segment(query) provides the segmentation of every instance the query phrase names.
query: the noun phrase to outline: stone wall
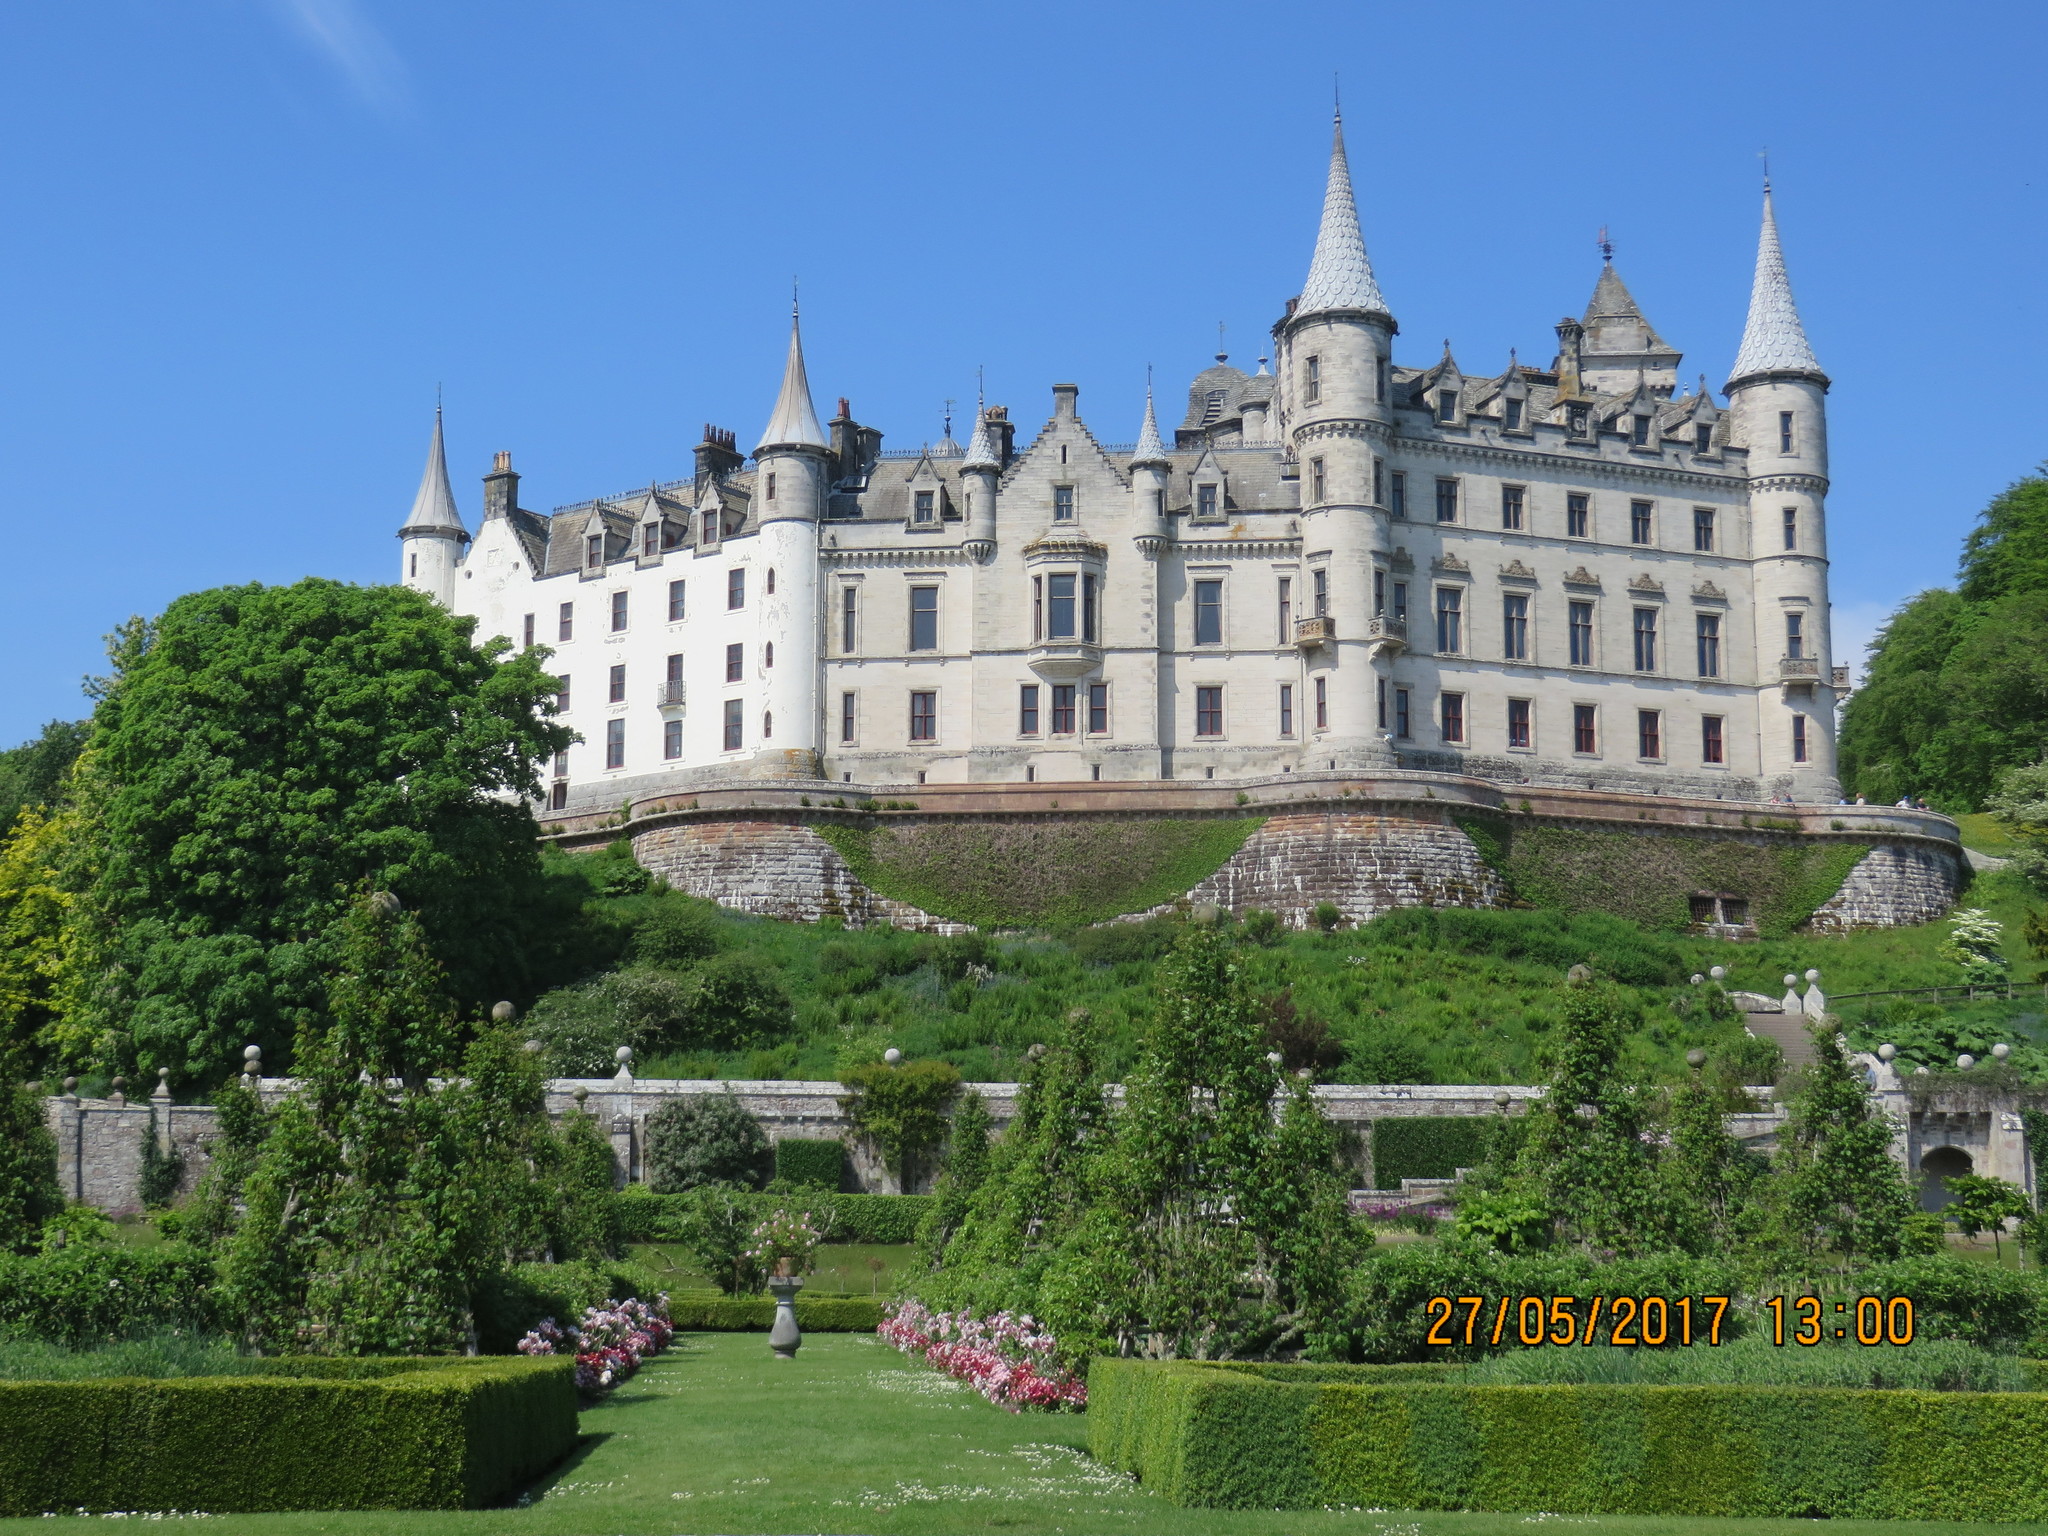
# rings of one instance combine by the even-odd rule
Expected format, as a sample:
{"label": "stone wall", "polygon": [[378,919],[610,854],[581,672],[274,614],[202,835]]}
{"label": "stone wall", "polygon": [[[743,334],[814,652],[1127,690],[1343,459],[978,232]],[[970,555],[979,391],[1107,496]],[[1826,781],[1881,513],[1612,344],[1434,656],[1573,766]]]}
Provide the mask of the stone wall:
{"label": "stone wall", "polygon": [[1853,869],[1836,895],[1817,909],[1807,925],[1811,931],[1828,932],[1867,927],[1904,926],[1932,921],[1943,915],[1954,902],[1962,880],[1962,865],[1958,855],[1927,843],[1875,846]]}
{"label": "stone wall", "polygon": [[1278,912],[1292,927],[1308,927],[1318,904],[1334,905],[1347,923],[1361,923],[1395,907],[1419,905],[1477,907],[1496,906],[1501,896],[1500,882],[1483,861],[1472,841],[1443,814],[1390,815],[1338,805],[1270,818],[1225,865],[1188,894],[1191,903],[1213,903],[1237,915],[1256,908]]}
{"label": "stone wall", "polygon": [[884,921],[903,929],[944,933],[964,932],[967,928],[879,895],[856,879],[836,851],[809,826],[793,819],[702,820],[659,826],[634,834],[632,841],[636,861],[678,889],[738,910],[790,921],[813,922],[830,915],[856,927]]}
{"label": "stone wall", "polygon": [[46,1100],[46,1117],[57,1143],[59,1183],[66,1199],[90,1204],[117,1216],[141,1211],[140,1184],[144,1145],[151,1132],[153,1109],[159,1150],[178,1154],[181,1164],[179,1195],[192,1192],[208,1164],[208,1144],[218,1132],[215,1110],[205,1105],[178,1106],[166,1099],[135,1103],[61,1096]]}

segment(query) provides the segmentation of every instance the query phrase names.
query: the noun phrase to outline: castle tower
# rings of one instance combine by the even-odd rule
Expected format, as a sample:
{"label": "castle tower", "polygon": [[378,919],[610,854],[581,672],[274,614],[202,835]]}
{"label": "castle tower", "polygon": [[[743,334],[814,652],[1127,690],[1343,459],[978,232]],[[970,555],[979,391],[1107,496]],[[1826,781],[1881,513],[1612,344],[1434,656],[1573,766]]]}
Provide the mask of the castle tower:
{"label": "castle tower", "polygon": [[1384,458],[1391,428],[1390,376],[1392,339],[1397,328],[1373,274],[1359,224],[1339,114],[1335,123],[1326,194],[1314,255],[1302,293],[1274,330],[1280,371],[1274,396],[1282,439],[1291,445],[1300,466],[1301,546],[1310,553],[1303,588],[1321,594],[1335,633],[1304,651],[1312,695],[1327,700],[1325,708],[1312,714],[1302,761],[1309,767],[1390,768],[1394,757],[1376,723],[1374,670],[1367,628],[1371,608],[1373,551],[1384,543],[1375,493],[1375,464]]}
{"label": "castle tower", "polygon": [[1145,411],[1139,439],[1129,466],[1133,512],[1131,525],[1140,550],[1149,555],[1159,554],[1170,538],[1167,504],[1171,464],[1159,433],[1152,392],[1148,385]]}
{"label": "castle tower", "polygon": [[1727,385],[1730,442],[1748,450],[1749,498],[1754,584],[1761,774],[1769,793],[1789,793],[1801,802],[1831,801],[1840,797],[1835,758],[1824,502],[1828,481],[1825,398],[1830,382],[1817,363],[1795,307],[1767,183],[1753,289],[1742,344]]}
{"label": "castle tower", "polygon": [[444,605],[453,606],[456,572],[470,537],[457,511],[447,470],[441,409],[437,407],[427,464],[411,512],[397,535],[401,540],[401,584],[433,596]]}
{"label": "castle tower", "polygon": [[762,743],[757,760],[765,776],[813,778],[819,773],[819,688],[818,531],[829,493],[833,455],[812,403],[801,345],[798,317],[794,311],[784,379],[770,420],[756,449],[754,509],[759,528],[755,588],[761,609],[757,640],[775,646],[775,666],[765,669],[761,709],[749,723],[748,739]]}
{"label": "castle tower", "polygon": [[985,563],[994,555],[996,547],[996,505],[1001,462],[990,435],[986,408],[978,408],[973,433],[958,472],[965,501],[966,551],[978,563]]}

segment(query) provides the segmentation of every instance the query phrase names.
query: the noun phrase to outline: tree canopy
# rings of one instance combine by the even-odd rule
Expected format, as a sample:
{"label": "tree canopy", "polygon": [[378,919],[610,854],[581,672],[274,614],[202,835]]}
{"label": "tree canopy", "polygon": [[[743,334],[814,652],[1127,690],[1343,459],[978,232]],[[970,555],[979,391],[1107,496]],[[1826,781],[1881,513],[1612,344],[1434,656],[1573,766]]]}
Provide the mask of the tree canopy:
{"label": "tree canopy", "polygon": [[48,810],[60,800],[62,787],[85,742],[91,724],[87,721],[50,721],[36,738],[0,753],[0,837],[4,837],[23,810]]}

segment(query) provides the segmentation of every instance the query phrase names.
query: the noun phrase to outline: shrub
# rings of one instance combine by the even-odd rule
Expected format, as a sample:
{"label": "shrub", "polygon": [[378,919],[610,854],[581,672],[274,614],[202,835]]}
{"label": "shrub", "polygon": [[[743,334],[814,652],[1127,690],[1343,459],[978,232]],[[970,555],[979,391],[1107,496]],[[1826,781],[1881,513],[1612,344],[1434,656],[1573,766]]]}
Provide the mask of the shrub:
{"label": "shrub", "polygon": [[510,1266],[489,1276],[474,1296],[474,1317],[479,1350],[496,1356],[514,1352],[519,1339],[546,1318],[575,1317],[611,1298],[655,1297],[662,1289],[658,1275],[632,1264],[585,1260],[556,1263],[525,1263]]}
{"label": "shrub", "polygon": [[[807,1207],[801,1196],[738,1193],[732,1196],[749,1227],[778,1206],[830,1215],[824,1238],[827,1242],[889,1245],[914,1243],[921,1223],[935,1203],[934,1195],[838,1194],[826,1199],[822,1195],[816,1204]],[[629,1242],[683,1242],[695,1195],[654,1195],[635,1185],[619,1195],[617,1205],[623,1238]]]}
{"label": "shrub", "polygon": [[905,1187],[914,1182],[918,1164],[944,1141],[950,1125],[945,1110],[962,1085],[959,1070],[944,1060],[926,1059],[891,1065],[883,1061],[843,1069],[840,1080],[852,1092],[840,1102],[855,1129],[875,1141],[888,1167]]}
{"label": "shrub", "polygon": [[74,1246],[34,1257],[0,1256],[0,1335],[33,1337],[71,1345],[116,1339],[157,1328],[180,1328],[212,1333],[221,1327],[213,1264],[207,1255],[178,1243],[147,1250],[96,1244]]}
{"label": "shrub", "polygon": [[185,1379],[0,1382],[0,1515],[30,1515],[52,1511],[205,1510],[213,1512],[331,1509],[480,1507],[503,1496],[565,1455],[577,1436],[576,1402],[569,1361],[451,1358],[439,1360],[266,1361],[262,1372]]}
{"label": "shrub", "polygon": [[841,1186],[845,1169],[845,1147],[839,1139],[782,1138],[774,1144],[775,1178],[797,1188],[837,1192]]}
{"label": "shrub", "polygon": [[62,1210],[64,1202],[56,1171],[56,1143],[48,1128],[41,1096],[13,1080],[11,1061],[0,1059],[0,1254],[31,1251],[37,1244],[44,1220]]}
{"label": "shrub", "polygon": [[1079,930],[1071,935],[1069,945],[1078,959],[1091,964],[1107,965],[1154,960],[1164,956],[1173,946],[1184,926],[1180,919],[1169,917],[1157,917],[1138,922],[1113,922]]}
{"label": "shrub", "polygon": [[719,926],[714,905],[671,894],[654,905],[632,930],[631,954],[639,964],[677,971],[714,955],[719,949]]}
{"label": "shrub", "polygon": [[715,1182],[757,1189],[766,1179],[769,1143],[755,1118],[728,1092],[675,1098],[647,1117],[647,1164],[649,1184],[656,1193],[677,1193]]}
{"label": "shrub", "polygon": [[1381,1119],[1373,1122],[1371,1133],[1375,1187],[1382,1190],[1399,1190],[1403,1179],[1445,1179],[1453,1177],[1459,1167],[1475,1168],[1484,1163],[1496,1124],[1491,1118],[1478,1116],[1423,1116]]}

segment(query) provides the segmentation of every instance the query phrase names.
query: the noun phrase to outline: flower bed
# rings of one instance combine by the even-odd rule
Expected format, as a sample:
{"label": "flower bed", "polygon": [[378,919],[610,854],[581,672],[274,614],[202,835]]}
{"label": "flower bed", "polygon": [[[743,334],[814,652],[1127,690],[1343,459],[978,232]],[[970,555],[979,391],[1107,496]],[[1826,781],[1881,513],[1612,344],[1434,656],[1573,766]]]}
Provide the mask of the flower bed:
{"label": "flower bed", "polygon": [[936,1314],[912,1299],[889,1308],[876,1332],[904,1353],[915,1356],[976,1388],[988,1401],[1016,1412],[1026,1407],[1057,1411],[1083,1411],[1088,1400],[1085,1381],[1059,1362],[1056,1340],[1029,1316],[1002,1312],[982,1319],[970,1311]]}
{"label": "flower bed", "polygon": [[652,1301],[609,1299],[603,1306],[588,1308],[578,1324],[564,1328],[552,1318],[543,1319],[516,1347],[528,1356],[574,1354],[576,1388],[585,1400],[598,1400],[635,1373],[644,1359],[665,1349],[673,1337],[666,1294]]}

